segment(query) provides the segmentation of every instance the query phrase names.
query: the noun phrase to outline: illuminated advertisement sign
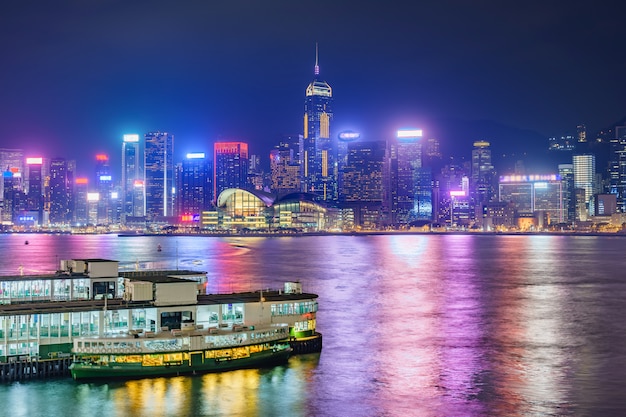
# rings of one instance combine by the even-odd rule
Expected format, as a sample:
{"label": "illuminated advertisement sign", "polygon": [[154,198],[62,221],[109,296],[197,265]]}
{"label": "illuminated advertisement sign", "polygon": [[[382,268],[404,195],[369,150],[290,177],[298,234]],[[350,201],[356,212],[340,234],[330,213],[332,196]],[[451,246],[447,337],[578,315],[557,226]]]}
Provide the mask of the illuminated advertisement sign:
{"label": "illuminated advertisement sign", "polygon": [[414,139],[419,138],[423,136],[423,133],[421,129],[402,129],[397,131],[397,138],[400,139]]}
{"label": "illuminated advertisement sign", "polygon": [[88,184],[88,179],[86,178],[76,178],[75,183],[78,184]]}
{"label": "illuminated advertisement sign", "polygon": [[99,193],[87,193],[87,201],[90,202],[95,202],[99,201]]}
{"label": "illuminated advertisement sign", "polygon": [[124,134],[123,137],[123,141],[126,142],[139,142],[139,135],[137,134]]}
{"label": "illuminated advertisement sign", "polygon": [[31,222],[35,221],[35,220],[34,216],[30,215],[25,215],[23,216],[18,216],[18,221],[21,222]]}
{"label": "illuminated advertisement sign", "polygon": [[100,154],[96,155],[96,160],[99,161],[108,161],[109,159],[107,155],[105,154]]}
{"label": "illuminated advertisement sign", "polygon": [[26,159],[26,163],[29,165],[42,165],[43,163],[43,158],[41,157],[29,157]]}
{"label": "illuminated advertisement sign", "polygon": [[186,159],[201,159],[205,158],[205,153],[199,152],[195,152],[197,153],[187,153],[186,157],[188,158]]}
{"label": "illuminated advertisement sign", "polygon": [[111,181],[112,179],[111,175],[101,175],[99,178],[100,181]]}
{"label": "illuminated advertisement sign", "polygon": [[338,136],[340,140],[345,141],[349,141],[356,140],[360,138],[360,133],[351,131],[342,131],[344,132],[340,132]]}
{"label": "illuminated advertisement sign", "polygon": [[198,214],[188,214],[184,215],[181,215],[181,221],[184,222],[199,222],[200,220],[200,215]]}
{"label": "illuminated advertisement sign", "polygon": [[143,187],[144,184],[142,180],[135,180],[133,184],[135,188],[136,187]]}
{"label": "illuminated advertisement sign", "polygon": [[450,196],[455,197],[462,197],[466,196],[466,192],[462,190],[452,190],[454,191],[450,191]]}
{"label": "illuminated advertisement sign", "polygon": [[560,176],[555,174],[550,174],[548,175],[516,175],[500,176],[500,182],[540,182],[559,181],[561,180]]}

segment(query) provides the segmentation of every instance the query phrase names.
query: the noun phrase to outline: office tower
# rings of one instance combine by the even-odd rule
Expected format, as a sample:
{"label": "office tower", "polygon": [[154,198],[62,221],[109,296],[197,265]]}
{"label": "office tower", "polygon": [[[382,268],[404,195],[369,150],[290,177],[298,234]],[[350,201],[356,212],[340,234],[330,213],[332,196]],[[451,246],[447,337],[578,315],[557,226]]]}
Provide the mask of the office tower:
{"label": "office tower", "polygon": [[556,175],[514,175],[510,176],[501,176],[499,183],[499,198],[500,202],[510,203],[515,209],[518,215],[530,215],[537,216],[540,221],[538,225],[542,227],[552,224],[562,223],[564,217],[562,194],[562,182],[560,177]]}
{"label": "office tower", "polygon": [[352,209],[354,217],[354,223],[357,228],[374,230],[380,226],[383,197],[383,170],[385,159],[385,141],[364,141],[349,143],[348,145],[346,161],[343,170],[342,188],[340,192],[341,197],[341,207]]}
{"label": "office tower", "polygon": [[383,221],[385,225],[394,226],[406,226],[418,219],[417,195],[421,193],[420,169],[422,168],[422,159],[421,155],[422,147],[421,140],[423,131],[415,129],[398,130],[395,138],[388,141],[385,162],[384,174]]}
{"label": "office tower", "polygon": [[124,223],[127,216],[144,216],[143,198],[140,206],[135,206],[135,182],[143,180],[141,172],[141,157],[139,145],[139,135],[135,134],[126,134],[123,136],[122,153],[122,179],[121,183],[122,187],[121,192],[122,213],[121,218]]}
{"label": "office tower", "polygon": [[591,154],[579,154],[573,156],[574,185],[575,189],[580,189],[584,190],[584,207],[578,206],[576,210],[577,214],[577,220],[586,220],[590,213],[589,211],[595,190],[594,183],[596,173],[595,160],[595,155]]}
{"label": "office tower", "polygon": [[349,146],[360,139],[360,134],[352,131],[344,131],[338,134],[337,149],[337,176],[338,198],[339,201],[344,201],[344,196],[342,195],[343,183],[343,173],[347,162]]}
{"label": "office tower", "polygon": [[610,140],[609,173],[609,193],[616,195],[617,206],[619,212],[626,213],[626,126],[617,126],[615,129],[615,137]]}
{"label": "office tower", "polygon": [[266,180],[265,175],[261,166],[261,159],[259,155],[249,155],[249,161],[248,176],[247,183],[255,190],[266,190]]}
{"label": "office tower", "polygon": [[336,146],[331,136],[331,123],[333,118],[332,105],[332,90],[328,83],[319,77],[318,55],[316,45],[316,58],[314,70],[314,80],[307,86],[304,109],[304,121],[302,167],[301,165],[303,191],[315,193],[322,201],[334,201],[338,200],[337,186]]}
{"label": "office tower", "polygon": [[301,189],[300,167],[301,167],[299,155],[303,137],[302,135],[286,135],[281,140],[278,146],[270,152],[270,169],[271,191],[279,194],[283,194],[300,191]]}
{"label": "office tower", "polygon": [[495,189],[495,170],[492,161],[490,143],[486,141],[475,141],[472,153],[471,178],[470,191],[475,207],[479,208],[482,204],[495,200],[496,196]]}
{"label": "office tower", "polygon": [[174,166],[173,160],[174,142],[174,136],[166,132],[150,132],[145,135],[145,153],[144,172],[145,180],[144,184],[145,190],[145,212],[149,220],[154,220],[158,217],[173,216],[173,210]]}
{"label": "office tower", "polygon": [[22,188],[22,173],[18,171],[18,168],[14,168],[8,170],[3,173],[3,199],[2,220],[2,224],[12,224],[17,214],[24,210],[25,206],[24,196]]}
{"label": "office tower", "polygon": [[68,162],[63,158],[56,158],[51,160],[50,165],[49,196],[50,196],[49,213],[49,220],[51,224],[58,225],[68,224],[70,220],[71,186],[68,169]]}
{"label": "office tower", "polygon": [[74,182],[74,193],[73,220],[76,225],[83,226],[89,223],[88,202],[88,179],[83,177],[79,178],[76,178]]}
{"label": "office tower", "polygon": [[95,180],[94,182],[96,186],[94,191],[98,193],[99,197],[97,207],[97,224],[107,224],[111,223],[112,217],[112,209],[110,204],[110,200],[112,189],[112,178],[108,155],[102,154],[96,155],[95,174]]}
{"label": "office tower", "polygon": [[247,184],[249,163],[248,154],[248,144],[243,142],[216,142],[214,145],[214,159],[213,157],[214,171],[213,183],[214,189],[213,198],[217,200],[221,192],[229,188],[248,188],[248,182]]}
{"label": "office tower", "polygon": [[564,212],[563,215],[564,222],[573,223],[576,219],[576,205],[574,181],[574,173],[573,164],[559,164],[558,167],[559,173],[562,183],[562,197],[563,203],[562,203]]}
{"label": "office tower", "polygon": [[39,223],[42,221],[43,209],[43,157],[30,157],[25,160],[28,168],[28,189],[26,207],[27,211],[31,212],[31,215],[36,217],[35,223]]}
{"label": "office tower", "polygon": [[184,221],[200,222],[201,213],[212,209],[213,194],[212,173],[212,166],[210,161],[205,157],[205,153],[188,153],[185,159],[181,163],[178,176],[176,197],[177,205],[177,215]]}
{"label": "office tower", "polygon": [[[10,171],[14,173],[17,172],[24,173],[24,155],[23,150],[19,149],[0,148],[0,171],[3,172]],[[3,185],[4,184],[0,183],[0,195],[4,195],[3,192]]]}

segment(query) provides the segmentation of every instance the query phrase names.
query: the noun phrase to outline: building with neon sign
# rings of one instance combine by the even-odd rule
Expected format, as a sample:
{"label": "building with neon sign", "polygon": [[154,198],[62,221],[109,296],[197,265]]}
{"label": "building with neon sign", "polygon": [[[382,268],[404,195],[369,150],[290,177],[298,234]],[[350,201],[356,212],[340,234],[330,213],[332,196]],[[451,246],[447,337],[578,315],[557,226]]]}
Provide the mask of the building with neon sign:
{"label": "building with neon sign", "polygon": [[213,159],[214,167],[213,187],[214,189],[213,195],[215,199],[225,190],[231,188],[249,188],[248,183],[249,160],[248,157],[248,144],[244,142],[216,142],[214,145],[214,155]]}
{"label": "building with neon sign", "polygon": [[561,178],[557,175],[512,175],[510,176],[501,176],[499,182],[499,201],[512,204],[518,216],[523,216],[534,215],[537,219],[537,226],[542,228],[552,224],[564,223],[565,213],[563,202],[562,185]]}
{"label": "building with neon sign", "polygon": [[159,218],[171,216],[174,214],[174,200],[173,196],[174,184],[174,137],[171,133],[157,131],[144,134],[145,146],[144,162],[145,188],[145,212],[149,221],[153,221]]}
{"label": "building with neon sign", "polygon": [[213,209],[213,187],[212,166],[211,162],[206,157],[204,153],[189,153],[182,162],[177,177],[177,187],[176,200],[177,214],[183,223],[199,223],[200,213]]}

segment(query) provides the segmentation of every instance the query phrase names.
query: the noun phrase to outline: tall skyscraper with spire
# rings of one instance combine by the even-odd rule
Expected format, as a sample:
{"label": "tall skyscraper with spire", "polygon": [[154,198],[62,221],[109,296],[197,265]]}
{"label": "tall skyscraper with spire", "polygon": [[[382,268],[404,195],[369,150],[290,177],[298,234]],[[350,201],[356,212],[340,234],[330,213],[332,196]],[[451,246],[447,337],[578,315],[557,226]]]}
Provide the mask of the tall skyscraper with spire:
{"label": "tall skyscraper with spire", "polygon": [[318,50],[316,44],[316,57],[314,71],[314,80],[307,86],[305,99],[304,112],[303,149],[301,170],[302,174],[302,191],[316,193],[322,201],[337,201],[338,197],[337,174],[337,146],[331,135],[331,123],[333,118],[332,105],[332,89],[328,83],[320,78],[318,60]]}

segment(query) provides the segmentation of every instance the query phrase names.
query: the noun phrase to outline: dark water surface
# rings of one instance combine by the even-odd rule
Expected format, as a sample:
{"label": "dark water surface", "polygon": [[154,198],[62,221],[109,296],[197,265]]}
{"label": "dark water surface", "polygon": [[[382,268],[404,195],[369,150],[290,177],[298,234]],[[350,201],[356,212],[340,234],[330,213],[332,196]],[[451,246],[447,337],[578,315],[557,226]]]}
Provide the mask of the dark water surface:
{"label": "dark water surface", "polygon": [[340,236],[258,238],[155,237],[0,235],[1,275],[18,274],[21,265],[25,274],[56,270],[59,259],[102,258],[119,260],[121,269],[149,268],[194,269],[208,271],[210,293],[281,287],[284,280],[301,280],[305,291],[319,294],[318,330],[325,336],[322,354],[292,357],[287,365],[265,370],[246,370],[192,377],[164,378],[94,384],[76,383],[69,379],[0,385],[0,415],[12,416],[454,416],[626,416],[626,237],[554,236],[426,235]]}

